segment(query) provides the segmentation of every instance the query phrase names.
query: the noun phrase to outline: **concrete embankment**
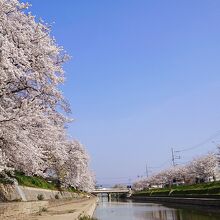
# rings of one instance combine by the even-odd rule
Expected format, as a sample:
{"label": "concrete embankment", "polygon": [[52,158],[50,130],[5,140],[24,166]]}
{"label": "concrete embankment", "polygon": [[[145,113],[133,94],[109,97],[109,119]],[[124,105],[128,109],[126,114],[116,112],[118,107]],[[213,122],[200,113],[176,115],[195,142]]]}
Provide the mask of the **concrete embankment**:
{"label": "concrete embankment", "polygon": [[96,206],[97,201],[96,197],[92,197],[88,198],[85,194],[66,191],[62,191],[52,190],[37,188],[27,187],[16,185],[6,185],[0,184],[0,219],[14,220],[27,219],[54,219],[52,220],[60,219],[65,220],[72,219],[77,219],[79,215],[85,215],[92,216]]}
{"label": "concrete embankment", "polygon": [[0,219],[11,220],[71,220],[78,219],[79,216],[92,216],[97,204],[97,197],[92,197],[90,198],[81,198],[57,200],[41,201],[17,202],[4,203],[0,203]]}
{"label": "concrete embankment", "polygon": [[40,196],[43,200],[49,200],[58,198],[60,199],[77,198],[81,197],[81,195],[77,193],[66,191],[51,190],[38,188],[29,187],[16,185],[12,185],[8,184],[9,185],[0,184],[0,201],[38,201]]}
{"label": "concrete embankment", "polygon": [[199,198],[192,197],[194,198],[186,197],[164,197],[166,196],[160,197],[140,196],[136,196],[131,198],[133,199],[131,200],[144,202],[157,203],[167,205],[167,204],[174,207],[186,207],[198,209],[210,210],[211,211],[220,213],[220,198],[205,198],[197,197]]}

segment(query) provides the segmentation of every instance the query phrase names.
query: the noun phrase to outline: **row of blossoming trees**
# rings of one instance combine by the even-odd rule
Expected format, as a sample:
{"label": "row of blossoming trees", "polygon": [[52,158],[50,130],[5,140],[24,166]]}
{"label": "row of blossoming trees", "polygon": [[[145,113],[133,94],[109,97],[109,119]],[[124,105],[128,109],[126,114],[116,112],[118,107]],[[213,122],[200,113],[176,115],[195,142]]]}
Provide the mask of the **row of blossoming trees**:
{"label": "row of blossoming trees", "polygon": [[216,169],[218,168],[218,157],[214,154],[210,154],[197,158],[188,163],[187,165],[183,166],[175,166],[162,171],[155,174],[147,178],[136,181],[133,186],[134,189],[139,190],[146,189],[152,187],[159,187],[170,186],[174,184],[192,184],[202,182],[207,182],[211,180],[215,180]]}
{"label": "row of blossoming trees", "polygon": [[83,147],[78,141],[70,139],[67,135],[65,126],[70,120],[67,116],[70,111],[69,107],[58,87],[58,86],[64,82],[64,72],[62,68],[63,64],[68,58],[62,48],[57,45],[55,41],[50,35],[50,28],[41,21],[37,22],[34,16],[26,12],[28,5],[15,0],[0,0],[0,166],[1,170],[11,168],[21,171],[28,175],[37,175],[45,177],[52,175],[58,179],[62,184],[77,187],[83,190],[90,190],[93,186],[93,178],[88,166],[88,157]]}

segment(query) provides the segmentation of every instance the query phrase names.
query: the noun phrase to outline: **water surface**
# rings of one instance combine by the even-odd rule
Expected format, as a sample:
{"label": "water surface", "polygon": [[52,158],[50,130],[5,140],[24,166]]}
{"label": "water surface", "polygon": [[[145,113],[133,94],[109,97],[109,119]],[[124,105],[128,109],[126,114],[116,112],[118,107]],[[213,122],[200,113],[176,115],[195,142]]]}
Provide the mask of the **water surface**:
{"label": "water surface", "polygon": [[94,216],[100,220],[220,220],[220,215],[213,214],[208,212],[199,212],[192,209],[179,209],[169,208],[165,206],[157,204],[149,203],[138,203],[130,201],[124,202],[120,202],[114,201],[108,202],[106,198],[101,198],[94,214]]}

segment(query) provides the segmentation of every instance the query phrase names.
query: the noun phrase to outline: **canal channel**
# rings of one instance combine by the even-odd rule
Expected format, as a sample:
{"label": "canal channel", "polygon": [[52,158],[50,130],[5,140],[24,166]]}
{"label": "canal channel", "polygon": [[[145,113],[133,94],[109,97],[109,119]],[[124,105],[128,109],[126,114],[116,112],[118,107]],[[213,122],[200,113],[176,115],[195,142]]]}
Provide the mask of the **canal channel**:
{"label": "canal channel", "polygon": [[220,220],[220,214],[217,214],[210,211],[199,211],[194,209],[193,207],[189,209],[175,208],[171,208],[163,205],[151,203],[144,203],[132,202],[131,200],[125,201],[110,201],[105,197],[100,197],[99,202],[95,211],[94,216],[99,220]]}

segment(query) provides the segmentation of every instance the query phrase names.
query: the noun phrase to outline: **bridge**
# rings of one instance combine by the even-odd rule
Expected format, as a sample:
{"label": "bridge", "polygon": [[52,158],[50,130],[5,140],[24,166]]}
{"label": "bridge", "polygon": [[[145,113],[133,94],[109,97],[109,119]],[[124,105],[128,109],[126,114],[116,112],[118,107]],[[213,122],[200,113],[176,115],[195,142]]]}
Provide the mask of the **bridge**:
{"label": "bridge", "polygon": [[93,194],[106,193],[128,193],[132,190],[128,189],[114,188],[99,188],[101,189],[96,189],[92,191]]}
{"label": "bridge", "polygon": [[111,199],[111,194],[127,194],[128,198],[132,193],[132,191],[129,187],[129,189],[119,188],[99,188],[101,189],[96,189],[92,191],[92,194],[96,194],[94,195],[101,194],[106,194],[108,195],[108,199]]}

